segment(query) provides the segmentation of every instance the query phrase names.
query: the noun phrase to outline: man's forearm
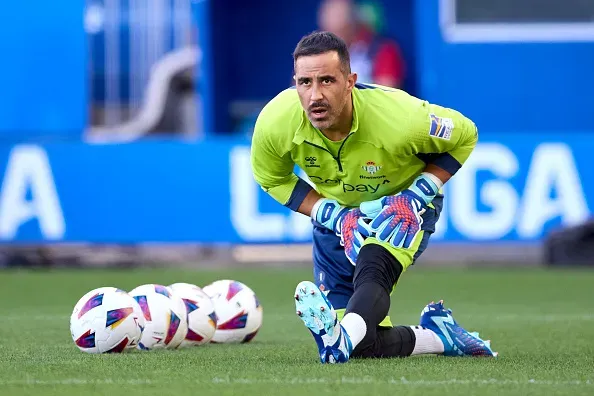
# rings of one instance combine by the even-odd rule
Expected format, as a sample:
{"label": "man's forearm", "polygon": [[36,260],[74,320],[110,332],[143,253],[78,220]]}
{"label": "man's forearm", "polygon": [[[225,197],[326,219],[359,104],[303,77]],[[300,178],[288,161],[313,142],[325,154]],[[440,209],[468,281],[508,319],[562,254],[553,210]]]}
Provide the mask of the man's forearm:
{"label": "man's forearm", "polygon": [[429,164],[425,167],[424,172],[429,173],[435,176],[444,184],[449,180],[452,176],[449,172],[433,164]]}
{"label": "man's forearm", "polygon": [[[324,197],[320,195],[317,191],[311,190],[306,196],[300,205],[297,211],[307,216],[311,217],[313,207],[318,201]],[[444,184],[453,176],[450,173],[437,166],[432,164],[428,164],[424,170],[424,172],[430,173],[435,176]]]}
{"label": "man's forearm", "polygon": [[312,210],[316,202],[322,198],[323,198],[317,191],[313,190],[311,190],[306,196],[304,200],[302,202],[297,211],[307,216],[311,216]]}

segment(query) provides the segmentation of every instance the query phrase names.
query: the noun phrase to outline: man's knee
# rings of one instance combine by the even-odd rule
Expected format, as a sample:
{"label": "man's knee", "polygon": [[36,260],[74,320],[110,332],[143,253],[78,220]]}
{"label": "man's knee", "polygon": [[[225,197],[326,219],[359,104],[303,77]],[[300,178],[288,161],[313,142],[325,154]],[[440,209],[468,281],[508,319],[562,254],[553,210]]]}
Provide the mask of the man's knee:
{"label": "man's knee", "polygon": [[355,269],[353,284],[355,289],[366,283],[370,282],[378,284],[389,294],[394,286],[403,270],[403,266],[399,262],[389,251],[382,246],[375,244],[370,244],[362,247],[358,257]]}

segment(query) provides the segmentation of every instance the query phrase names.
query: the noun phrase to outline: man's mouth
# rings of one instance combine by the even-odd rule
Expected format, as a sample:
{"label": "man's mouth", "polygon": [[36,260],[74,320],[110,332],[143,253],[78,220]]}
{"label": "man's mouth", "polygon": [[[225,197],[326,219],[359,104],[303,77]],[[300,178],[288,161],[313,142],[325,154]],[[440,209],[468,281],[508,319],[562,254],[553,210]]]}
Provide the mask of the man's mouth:
{"label": "man's mouth", "polygon": [[310,110],[310,115],[311,113],[314,117],[319,118],[325,116],[327,113],[327,108],[323,107],[315,107]]}

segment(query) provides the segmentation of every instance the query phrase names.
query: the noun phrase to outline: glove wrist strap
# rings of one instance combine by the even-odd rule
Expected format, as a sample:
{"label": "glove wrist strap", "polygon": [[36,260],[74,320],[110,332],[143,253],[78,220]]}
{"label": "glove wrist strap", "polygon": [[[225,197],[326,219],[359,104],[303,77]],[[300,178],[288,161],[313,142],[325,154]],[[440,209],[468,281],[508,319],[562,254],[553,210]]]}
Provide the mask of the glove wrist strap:
{"label": "glove wrist strap", "polygon": [[316,221],[332,231],[337,232],[337,226],[341,217],[343,213],[349,210],[346,207],[342,206],[335,200],[324,198],[322,198],[315,203],[312,209],[311,217]]}
{"label": "glove wrist strap", "polygon": [[318,221],[318,212],[323,203],[326,199],[325,198],[321,198],[317,201],[316,201],[312,208],[310,217],[315,220]]}
{"label": "glove wrist strap", "polygon": [[443,182],[436,176],[428,172],[424,172],[416,178],[411,185],[409,189],[417,195],[423,200],[425,204],[430,204],[439,191],[440,188],[443,187]]}

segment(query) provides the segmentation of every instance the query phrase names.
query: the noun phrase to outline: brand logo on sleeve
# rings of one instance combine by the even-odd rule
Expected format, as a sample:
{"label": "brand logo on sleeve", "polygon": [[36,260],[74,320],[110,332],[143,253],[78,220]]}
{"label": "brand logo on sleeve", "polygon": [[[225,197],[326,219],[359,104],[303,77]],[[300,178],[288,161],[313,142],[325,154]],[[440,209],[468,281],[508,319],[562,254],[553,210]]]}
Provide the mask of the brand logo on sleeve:
{"label": "brand logo on sleeve", "polygon": [[430,114],[430,126],[429,135],[434,137],[439,138],[446,140],[450,140],[452,132],[454,128],[454,124],[452,118],[439,117],[433,114]]}

